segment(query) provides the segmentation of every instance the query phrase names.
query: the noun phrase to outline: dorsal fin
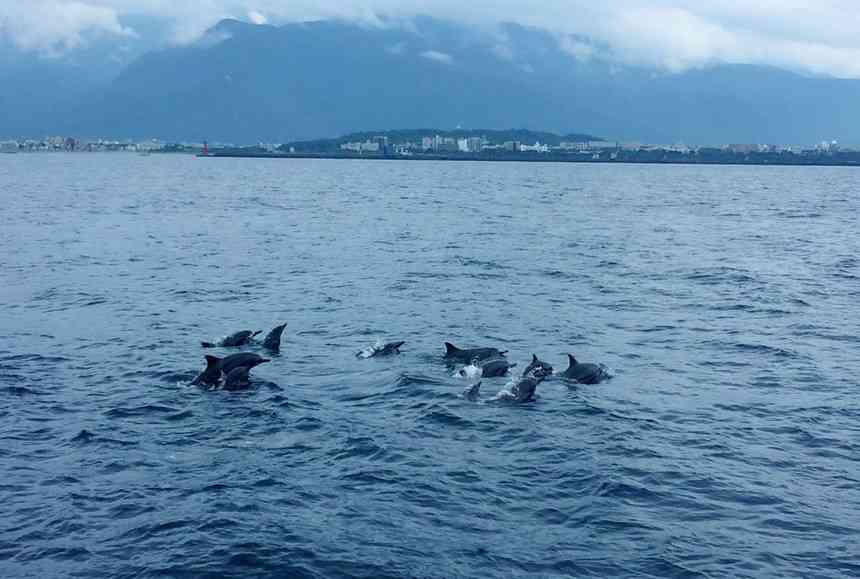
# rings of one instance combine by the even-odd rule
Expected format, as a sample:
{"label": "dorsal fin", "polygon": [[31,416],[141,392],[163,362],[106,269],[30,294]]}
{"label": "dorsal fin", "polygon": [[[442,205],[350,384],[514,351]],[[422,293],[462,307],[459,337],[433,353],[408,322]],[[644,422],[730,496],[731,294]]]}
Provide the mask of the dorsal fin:
{"label": "dorsal fin", "polygon": [[446,354],[450,354],[461,350],[449,342],[445,342],[446,352]]}
{"label": "dorsal fin", "polygon": [[578,363],[576,359],[573,354],[567,354],[569,361],[569,368],[571,368],[575,367]]}
{"label": "dorsal fin", "polygon": [[207,368],[215,367],[216,366],[221,362],[221,358],[219,358],[215,356],[210,355],[206,355],[205,357],[207,364]]}
{"label": "dorsal fin", "polygon": [[535,355],[537,354],[533,354],[533,358],[532,362],[534,363],[538,363],[539,361],[537,356]]}

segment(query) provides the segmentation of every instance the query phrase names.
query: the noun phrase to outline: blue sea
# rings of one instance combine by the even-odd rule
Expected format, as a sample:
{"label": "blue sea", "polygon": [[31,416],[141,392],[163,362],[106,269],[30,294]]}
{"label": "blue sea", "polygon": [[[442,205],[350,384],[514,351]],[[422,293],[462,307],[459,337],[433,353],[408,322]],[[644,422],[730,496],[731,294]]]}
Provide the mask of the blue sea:
{"label": "blue sea", "polygon": [[[860,171],[829,168],[212,159],[165,155],[85,154],[17,154],[0,159],[0,577],[253,578],[847,577],[860,575],[860,235]],[[468,384],[442,361],[445,343],[498,347],[523,368],[534,354],[564,371],[567,353],[609,368],[614,378],[596,386],[575,385],[555,377],[538,386],[537,400],[522,405],[492,400],[511,378],[484,379],[478,403],[461,397]],[[242,329],[266,331],[286,321],[281,354],[252,371],[252,387],[240,393],[190,387],[208,352],[199,343]],[[359,360],[354,354],[378,341],[405,340],[400,356]]]}

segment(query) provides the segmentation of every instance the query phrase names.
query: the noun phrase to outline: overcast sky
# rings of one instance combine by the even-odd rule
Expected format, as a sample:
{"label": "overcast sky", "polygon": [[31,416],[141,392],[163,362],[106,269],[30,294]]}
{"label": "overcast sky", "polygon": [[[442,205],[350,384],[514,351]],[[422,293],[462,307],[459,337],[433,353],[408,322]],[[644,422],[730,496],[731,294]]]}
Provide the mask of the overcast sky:
{"label": "overcast sky", "polygon": [[544,28],[558,34],[563,47],[582,59],[592,52],[587,44],[571,40],[564,35],[583,37],[619,62],[675,71],[716,63],[768,64],[810,73],[860,79],[860,0],[244,0],[0,0],[0,34],[23,50],[55,54],[76,47],[97,36],[129,37],[141,34],[131,23],[142,17],[160,21],[172,42],[190,42],[224,16],[274,24],[291,21],[337,17],[374,23],[382,19],[406,19],[419,13],[486,27],[499,22],[512,22]]}

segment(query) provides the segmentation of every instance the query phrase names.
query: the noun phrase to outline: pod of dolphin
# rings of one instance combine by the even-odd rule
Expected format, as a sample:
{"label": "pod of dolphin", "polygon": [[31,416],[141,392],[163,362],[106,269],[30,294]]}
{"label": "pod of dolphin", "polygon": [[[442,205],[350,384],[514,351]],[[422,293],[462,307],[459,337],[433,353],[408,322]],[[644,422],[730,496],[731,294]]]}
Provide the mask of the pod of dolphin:
{"label": "pod of dolphin", "polygon": [[[212,389],[239,390],[250,388],[250,371],[257,366],[272,361],[256,353],[240,352],[222,358],[210,355],[205,355],[206,367],[190,384]],[[443,357],[450,365],[467,364],[455,374],[464,378],[486,378],[506,376],[517,365],[506,360],[506,352],[492,347],[461,349],[446,341],[446,351]],[[497,398],[522,403],[534,400],[538,385],[555,372],[552,366],[533,355],[532,360],[509,389],[500,392]],[[204,348],[222,347],[227,348],[258,345],[269,352],[278,353],[286,323],[273,328],[260,344],[256,337],[261,333],[247,330],[237,332],[214,342],[200,342]],[[590,385],[597,384],[612,377],[604,366],[591,363],[580,363],[573,354],[568,354],[568,368],[559,375],[570,382]],[[359,358],[368,358],[398,355],[405,341],[384,343],[379,342],[355,355]],[[462,394],[464,398],[471,401],[479,401],[481,382],[477,381]]]}

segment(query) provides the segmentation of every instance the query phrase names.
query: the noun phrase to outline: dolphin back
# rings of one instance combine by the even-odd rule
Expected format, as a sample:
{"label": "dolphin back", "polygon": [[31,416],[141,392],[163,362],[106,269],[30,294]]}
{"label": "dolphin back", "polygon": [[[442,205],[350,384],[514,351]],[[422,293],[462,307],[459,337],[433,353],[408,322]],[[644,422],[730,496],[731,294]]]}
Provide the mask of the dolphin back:
{"label": "dolphin back", "polygon": [[569,366],[563,374],[565,378],[587,385],[595,385],[612,376],[600,365],[589,363],[579,363],[573,355],[568,354],[569,362]]}
{"label": "dolphin back", "polygon": [[445,342],[446,352],[445,357],[450,357],[458,355],[463,350],[461,350],[449,342]]}
{"label": "dolphin back", "polygon": [[282,334],[287,324],[283,324],[278,326],[271,330],[264,340],[263,345],[264,348],[271,350],[275,352],[279,351],[280,347]]}
{"label": "dolphin back", "polygon": [[401,353],[399,349],[405,344],[405,341],[400,341],[398,342],[393,342],[385,344],[383,348],[377,351],[378,354],[390,355],[391,354],[397,354]]}
{"label": "dolphin back", "polygon": [[215,384],[220,380],[221,374],[221,365],[222,359],[211,355],[206,355],[205,357],[207,365],[205,369],[196,377],[192,384],[197,386],[202,385],[211,385]]}
{"label": "dolphin back", "polygon": [[271,361],[253,353],[239,353],[227,357],[220,361],[219,365],[221,370],[226,374],[228,374],[234,369],[240,367],[245,367],[251,369],[259,365]]}
{"label": "dolphin back", "polygon": [[237,390],[246,388],[250,385],[249,368],[245,366],[239,366],[230,371],[226,376],[224,380],[224,389],[229,390]]}

